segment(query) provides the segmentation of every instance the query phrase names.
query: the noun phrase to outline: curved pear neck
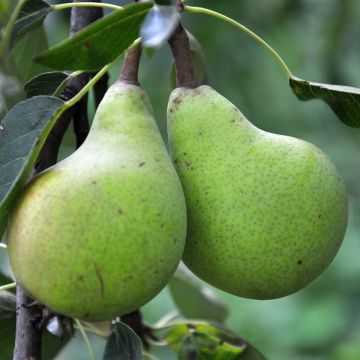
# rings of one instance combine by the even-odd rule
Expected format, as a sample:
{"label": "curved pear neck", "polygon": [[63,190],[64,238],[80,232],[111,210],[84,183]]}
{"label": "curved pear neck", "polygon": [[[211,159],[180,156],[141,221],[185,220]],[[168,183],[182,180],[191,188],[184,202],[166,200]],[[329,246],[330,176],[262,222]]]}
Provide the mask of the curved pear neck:
{"label": "curved pear neck", "polygon": [[141,56],[141,46],[137,45],[126,53],[119,80],[120,82],[128,84],[133,85],[139,86],[140,84],[138,80],[138,75],[139,67]]}

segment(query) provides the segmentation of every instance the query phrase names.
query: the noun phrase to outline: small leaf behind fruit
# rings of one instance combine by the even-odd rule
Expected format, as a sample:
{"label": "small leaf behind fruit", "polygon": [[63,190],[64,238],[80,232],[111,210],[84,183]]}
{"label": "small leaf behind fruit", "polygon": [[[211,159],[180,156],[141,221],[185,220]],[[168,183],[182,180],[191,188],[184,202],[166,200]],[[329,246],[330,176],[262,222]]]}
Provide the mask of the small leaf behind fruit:
{"label": "small leaf behind fruit", "polygon": [[117,322],[119,323],[112,324],[110,336],[109,337],[105,349],[103,360],[142,360],[142,351],[140,339],[138,337],[131,328],[124,324]]}
{"label": "small leaf behind fruit", "polygon": [[71,38],[60,43],[35,57],[35,61],[58,70],[96,70],[116,59],[117,56],[123,52],[135,41],[139,34],[139,28],[146,14],[153,5],[150,3],[139,3],[126,6],[122,10],[116,11],[105,17],[91,24]]}
{"label": "small leaf behind fruit", "polygon": [[216,294],[209,288],[205,286],[183,266],[179,267],[174,276],[169,283],[169,289],[175,303],[179,310],[185,317],[192,318],[212,320],[220,322],[224,322],[228,315],[228,310],[226,306]]}
{"label": "small leaf behind fruit", "polygon": [[336,114],[341,121],[347,125],[353,127],[360,127],[360,90],[359,88],[326,84],[311,82],[294,77],[290,77],[289,82],[292,90],[299,100],[305,101],[313,99],[320,99],[326,102]]}
{"label": "small leaf behind fruit", "polygon": [[0,237],[5,229],[9,210],[22,188],[28,178],[43,144],[48,134],[60,113],[60,109],[64,106],[64,102],[57,98],[46,96],[41,96],[28,99],[17,104],[10,112],[6,114],[0,125]]}
{"label": "small leaf behind fruit", "polygon": [[55,72],[49,72],[38,75],[33,78],[24,85],[24,88],[28,97],[38,96],[39,95],[43,95],[56,96],[61,93],[67,82],[70,77],[70,75],[64,72],[57,71]]}

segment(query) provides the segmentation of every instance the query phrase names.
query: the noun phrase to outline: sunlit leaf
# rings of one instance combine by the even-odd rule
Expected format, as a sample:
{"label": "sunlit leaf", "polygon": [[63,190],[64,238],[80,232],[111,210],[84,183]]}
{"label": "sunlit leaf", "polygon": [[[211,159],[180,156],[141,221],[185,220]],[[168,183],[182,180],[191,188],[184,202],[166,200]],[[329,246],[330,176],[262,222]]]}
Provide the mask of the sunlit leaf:
{"label": "sunlit leaf", "polygon": [[[248,360],[267,360],[259,351],[236,334],[220,325],[211,323],[187,320],[174,323],[165,335],[163,339],[176,353],[179,353],[179,358],[185,359],[214,360],[212,359],[223,360],[231,359]],[[198,357],[184,357],[192,353]],[[193,334],[197,334],[195,340]]]}
{"label": "sunlit leaf", "polygon": [[189,334],[183,341],[180,349],[178,359],[181,360],[188,360],[192,359],[201,360],[233,360],[240,359],[240,354],[243,353],[246,347],[246,343],[238,345],[233,345],[224,341],[222,341],[214,336],[194,331]]}

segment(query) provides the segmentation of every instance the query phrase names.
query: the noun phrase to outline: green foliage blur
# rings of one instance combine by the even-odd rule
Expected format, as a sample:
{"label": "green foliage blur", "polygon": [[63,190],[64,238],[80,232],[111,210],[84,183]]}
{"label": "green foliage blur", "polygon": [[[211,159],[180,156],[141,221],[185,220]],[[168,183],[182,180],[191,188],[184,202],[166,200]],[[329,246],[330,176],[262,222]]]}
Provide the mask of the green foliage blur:
{"label": "green foliage blur", "polygon": [[[183,18],[186,26],[202,44],[207,64],[209,84],[229,99],[257,126],[267,131],[293,136],[312,142],[320,148],[333,160],[346,183],[349,196],[349,227],[341,250],[327,271],[305,289],[294,295],[281,299],[269,301],[258,301],[243,299],[218,291],[230,308],[230,315],[227,321],[228,326],[263,352],[270,360],[360,360],[360,198],[360,130],[347,127],[339,121],[327,105],[319,101],[300,103],[291,92],[287,79],[273,58],[255,42],[229,25],[204,15],[184,14]],[[295,75],[307,80],[360,87],[360,29],[359,24],[360,0],[249,0],[225,1],[187,0],[188,5],[208,7],[232,17],[252,29],[272,45],[284,58]],[[169,47],[165,46],[149,56],[145,54],[142,61],[140,79],[143,86],[149,93],[161,131],[166,140],[166,103],[171,90],[170,81],[171,57]],[[151,324],[176,307],[166,289],[143,309],[145,320]],[[54,44],[68,36],[68,11],[49,15],[46,24],[49,43]],[[80,336],[76,336],[55,360],[74,359],[88,359],[89,355]],[[68,131],[60,157],[65,157],[74,150],[73,134]],[[104,348],[105,340],[92,334],[90,339],[99,360]],[[166,350],[161,349],[155,352],[158,359],[171,360],[175,356]],[[110,84],[117,80],[121,63],[112,69]],[[125,1],[108,1],[122,6]],[[89,111],[94,114],[94,106],[91,102]]]}

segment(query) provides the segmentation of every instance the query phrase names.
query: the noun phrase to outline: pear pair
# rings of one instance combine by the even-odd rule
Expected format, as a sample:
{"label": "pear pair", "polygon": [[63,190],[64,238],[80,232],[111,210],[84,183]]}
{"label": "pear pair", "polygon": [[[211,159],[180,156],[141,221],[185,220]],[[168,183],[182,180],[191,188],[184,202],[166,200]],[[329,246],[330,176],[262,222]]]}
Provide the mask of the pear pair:
{"label": "pear pair", "polygon": [[179,262],[184,250],[186,231],[185,193],[188,223],[187,240],[183,259],[186,265],[198,276],[214,286],[239,296],[257,299],[272,299],[296,292],[317,277],[329,264],[336,254],[343,239],[347,221],[347,201],[344,186],[333,165],[321,151],[309,143],[293,138],[267,133],[253,126],[235,106],[208,86],[175,89],[171,96],[168,108],[168,128],[171,153],[181,184],[168,156],[154,119],[147,96],[140,87],[119,81],[109,89],[98,109],[90,133],[84,144],[69,157],[38,176],[30,182],[13,210],[7,234],[10,259],[16,280],[34,297],[54,310],[72,317],[94,321],[103,320],[131,312],[153,298],[169,281]]}

